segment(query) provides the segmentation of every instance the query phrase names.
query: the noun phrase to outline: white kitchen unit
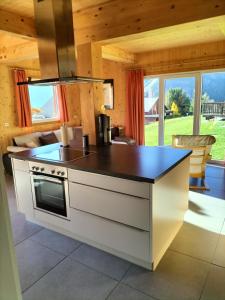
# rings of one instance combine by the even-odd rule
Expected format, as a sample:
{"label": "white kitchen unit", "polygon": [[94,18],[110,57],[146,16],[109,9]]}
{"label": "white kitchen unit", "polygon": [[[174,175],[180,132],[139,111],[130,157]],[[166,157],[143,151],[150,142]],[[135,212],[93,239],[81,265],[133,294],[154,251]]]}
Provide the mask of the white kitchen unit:
{"label": "white kitchen unit", "polygon": [[[63,179],[68,187],[69,212],[67,218],[46,212],[35,207],[32,195],[32,184],[30,178],[31,162],[13,158],[14,177],[18,207],[20,211],[24,212],[27,218],[32,221],[106,251],[151,270],[154,270],[183,223],[184,215],[188,207],[188,179],[189,157],[186,157],[168,172],[152,183],[121,178],[99,174],[73,168],[63,166],[65,175]],[[38,162],[38,167],[43,169],[42,164]],[[49,168],[54,168],[53,164],[48,164]]]}

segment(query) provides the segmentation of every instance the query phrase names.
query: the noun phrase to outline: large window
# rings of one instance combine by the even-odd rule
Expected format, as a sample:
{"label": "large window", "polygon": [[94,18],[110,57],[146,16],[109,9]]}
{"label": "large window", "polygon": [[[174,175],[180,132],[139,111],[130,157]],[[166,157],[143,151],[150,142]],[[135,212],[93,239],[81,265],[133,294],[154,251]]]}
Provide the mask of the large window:
{"label": "large window", "polygon": [[52,86],[36,86],[30,85],[28,86],[30,99],[32,116],[32,122],[34,123],[41,122],[54,121],[59,119],[59,113],[58,106],[57,97],[54,97],[54,93],[53,88]]}
{"label": "large window", "polygon": [[146,145],[170,145],[172,141],[172,134],[210,134],[215,136],[216,142],[212,148],[212,158],[215,160],[224,160],[225,156],[225,71],[215,71],[211,72],[199,72],[182,74],[164,75],[156,77],[146,77],[144,83],[145,91],[145,141]]}

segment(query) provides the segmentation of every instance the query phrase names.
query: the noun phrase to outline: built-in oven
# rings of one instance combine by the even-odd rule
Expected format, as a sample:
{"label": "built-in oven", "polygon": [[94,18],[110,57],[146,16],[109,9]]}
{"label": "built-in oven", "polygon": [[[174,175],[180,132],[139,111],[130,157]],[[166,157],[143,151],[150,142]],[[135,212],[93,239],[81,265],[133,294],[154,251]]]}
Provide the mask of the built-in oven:
{"label": "built-in oven", "polygon": [[35,163],[30,163],[30,167],[32,188],[34,208],[35,209],[63,218],[68,219],[70,218],[69,213],[69,198],[68,187],[67,172],[66,168],[63,168],[45,164]]}

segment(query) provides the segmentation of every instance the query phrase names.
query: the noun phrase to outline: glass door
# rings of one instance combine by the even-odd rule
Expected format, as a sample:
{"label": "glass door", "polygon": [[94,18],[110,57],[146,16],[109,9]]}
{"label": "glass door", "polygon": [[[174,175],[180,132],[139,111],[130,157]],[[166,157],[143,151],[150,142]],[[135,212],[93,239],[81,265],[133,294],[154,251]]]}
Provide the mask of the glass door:
{"label": "glass door", "polygon": [[159,115],[159,78],[155,77],[157,78],[145,78],[144,81],[144,102],[145,124],[145,145],[150,146],[154,146],[158,145],[158,137]]}
{"label": "glass door", "polygon": [[216,143],[212,146],[212,150],[211,152],[212,156],[212,160],[220,161],[225,159],[225,72],[212,72],[202,73],[202,83],[201,106],[201,113],[200,134],[208,134],[213,135],[216,139]]}
{"label": "glass door", "polygon": [[165,78],[164,83],[164,92],[163,90],[164,98],[164,145],[172,145],[172,135],[189,135],[193,134],[194,116],[195,90],[196,79],[195,76],[185,77],[169,77]]}

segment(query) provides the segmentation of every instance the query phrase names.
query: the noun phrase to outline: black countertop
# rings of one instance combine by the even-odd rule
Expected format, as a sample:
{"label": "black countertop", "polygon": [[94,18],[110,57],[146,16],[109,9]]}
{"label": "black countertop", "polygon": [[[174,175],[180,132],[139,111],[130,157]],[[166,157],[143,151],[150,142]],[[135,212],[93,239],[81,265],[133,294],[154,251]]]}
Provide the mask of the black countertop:
{"label": "black countertop", "polygon": [[[155,182],[172,169],[192,153],[190,150],[183,150],[170,147],[157,147],[122,145],[114,145],[100,147],[90,146],[90,151],[95,151],[95,153],[80,159],[68,162],[62,162],[64,163],[43,160],[32,157],[38,154],[52,151],[59,148],[61,144],[57,143],[52,145],[35,148],[31,150],[11,154],[11,157],[24,160],[28,160],[57,165],[61,165],[70,168],[90,172],[111,176],[133,180],[153,183]],[[82,148],[72,147],[78,149]]]}

